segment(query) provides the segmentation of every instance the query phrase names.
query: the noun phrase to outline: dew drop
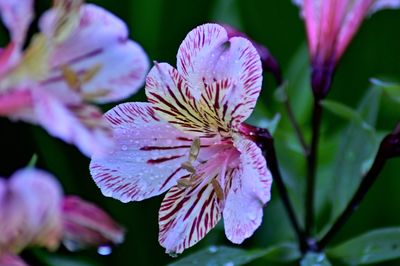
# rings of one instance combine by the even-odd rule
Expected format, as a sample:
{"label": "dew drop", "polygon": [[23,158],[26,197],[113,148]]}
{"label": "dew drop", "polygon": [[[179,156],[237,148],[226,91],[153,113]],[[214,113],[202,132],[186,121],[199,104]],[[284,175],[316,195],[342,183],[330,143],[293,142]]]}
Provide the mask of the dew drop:
{"label": "dew drop", "polygon": [[235,265],[234,262],[230,261],[227,262],[222,265],[225,266],[234,266]]}
{"label": "dew drop", "polygon": [[216,253],[218,250],[219,249],[215,246],[210,246],[208,250],[209,250],[210,253]]}
{"label": "dew drop", "polygon": [[98,254],[99,254],[103,256],[107,256],[111,254],[112,252],[112,248],[110,246],[104,245],[103,246],[99,246],[97,250]]}
{"label": "dew drop", "polygon": [[125,151],[129,148],[125,145],[122,145],[121,148],[122,151]]}

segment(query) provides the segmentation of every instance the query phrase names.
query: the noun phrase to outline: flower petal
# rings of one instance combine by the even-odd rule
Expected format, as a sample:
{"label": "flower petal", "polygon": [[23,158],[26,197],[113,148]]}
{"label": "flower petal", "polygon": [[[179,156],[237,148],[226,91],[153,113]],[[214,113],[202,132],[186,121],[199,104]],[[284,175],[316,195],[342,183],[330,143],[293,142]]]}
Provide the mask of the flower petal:
{"label": "flower petal", "polygon": [[400,0],[376,0],[373,4],[370,10],[371,13],[376,12],[380,10],[388,8],[395,9],[400,8]]}
{"label": "flower petal", "polygon": [[181,132],[157,117],[150,104],[144,103],[125,103],[117,106],[107,112],[105,116],[113,130],[114,147],[108,154],[95,154],[92,158],[90,169],[92,177],[105,196],[110,196],[125,202],[142,200],[163,193],[175,184],[179,178],[188,174],[186,170],[181,169],[181,163],[187,161],[192,140],[191,136]]}
{"label": "flower petal", "polygon": [[9,253],[4,253],[6,254],[0,254],[0,266],[28,266],[20,257]]}
{"label": "flower petal", "polygon": [[26,37],[26,33],[33,18],[33,0],[0,0],[0,12],[3,22],[10,32],[11,37],[11,41],[17,45],[19,49],[21,49]]}
{"label": "flower petal", "polygon": [[188,194],[190,188],[181,188],[177,186],[172,187],[166,195],[161,205],[159,215],[159,241],[162,246],[166,248],[166,253],[173,254],[178,254],[183,252],[183,250],[194,245],[206,235],[217,223],[221,217],[221,212],[219,204],[219,200],[211,183],[198,190],[198,194]]}
{"label": "flower petal", "polygon": [[24,224],[23,230],[24,234],[21,235],[21,239],[29,239],[29,244],[44,246],[50,249],[54,249],[58,246],[61,236],[62,227],[61,216],[61,204],[62,190],[59,184],[54,177],[47,173],[36,169],[24,169],[15,173],[10,179],[9,188],[13,196],[17,197],[21,203],[18,210],[25,215],[23,222]]}
{"label": "flower petal", "polygon": [[123,242],[124,236],[124,230],[105,212],[95,205],[83,200],[76,196],[68,196],[63,199],[63,222],[64,226],[63,235],[63,243],[68,249],[72,251],[89,246],[97,246],[109,244],[119,244]]}
{"label": "flower petal", "polygon": [[270,173],[266,166],[266,162],[260,150],[254,142],[244,139],[240,139],[235,142],[237,149],[241,152],[240,159],[240,164],[237,169],[232,178],[232,184],[227,196],[223,212],[225,231],[227,238],[234,243],[240,244],[247,238],[251,236],[260,225],[262,220],[263,210],[263,206],[269,201],[272,178]]}
{"label": "flower petal", "polygon": [[82,103],[71,106],[64,104],[61,100],[45,91],[41,88],[37,88],[34,92],[33,97],[35,115],[38,123],[42,126],[52,135],[61,139],[66,142],[77,146],[85,155],[89,156],[94,153],[101,152],[112,145],[110,129],[107,126],[99,109],[94,106],[86,105]]}
{"label": "flower petal", "polygon": [[[61,69],[66,66],[73,71],[79,80],[79,88],[83,96],[98,103],[102,103],[124,99],[137,91],[144,82],[145,76],[149,66],[148,60],[146,55],[142,48],[136,43],[128,39],[128,33],[127,28],[123,21],[107,11],[97,6],[90,4],[82,6],[80,12],[80,21],[78,26],[64,42],[57,46],[51,57],[52,75],[43,83],[53,90],[70,90],[69,86]],[[54,26],[55,14],[56,10],[52,10],[43,16],[40,24],[43,32],[48,35],[50,35]]]}
{"label": "flower petal", "polygon": [[238,112],[244,117],[240,121],[244,121],[251,113],[254,108],[255,104],[260,92],[262,83],[262,68],[259,54],[250,41],[242,37],[233,37],[229,39],[226,31],[222,26],[215,24],[206,24],[198,27],[190,32],[180,46],[177,57],[177,64],[178,72],[185,77],[194,96],[198,99],[205,85],[211,85],[213,81],[231,80],[233,85],[228,93],[230,96],[228,105],[233,107],[234,110],[239,108]]}

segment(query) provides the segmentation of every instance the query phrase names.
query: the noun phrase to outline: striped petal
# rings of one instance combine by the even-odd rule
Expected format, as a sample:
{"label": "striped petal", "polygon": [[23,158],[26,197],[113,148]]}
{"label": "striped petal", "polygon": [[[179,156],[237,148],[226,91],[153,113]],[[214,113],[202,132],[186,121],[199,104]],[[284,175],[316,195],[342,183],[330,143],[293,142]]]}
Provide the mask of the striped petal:
{"label": "striped petal", "polygon": [[186,170],[181,169],[181,164],[188,160],[189,150],[192,143],[192,137],[180,131],[157,117],[150,104],[144,103],[127,103],[116,106],[104,115],[113,129],[114,148],[108,154],[97,154],[93,156],[90,166],[91,175],[105,196],[110,196],[125,202],[142,200],[163,193],[175,184],[179,178],[188,174]]}
{"label": "striped petal", "polygon": [[[200,100],[195,99],[190,90],[184,78],[171,66],[165,63],[161,63],[155,65],[150,72],[146,81],[146,93],[148,100],[152,105],[157,114],[171,124],[184,131],[197,136],[213,136],[221,130],[227,131],[227,127],[221,117],[226,113],[226,107],[220,106],[220,100],[231,83],[225,80],[222,84],[216,82],[206,88],[204,95]],[[221,98],[218,98],[218,94],[221,94]]]}
{"label": "striped petal", "polygon": [[177,68],[179,73],[185,77],[194,96],[199,98],[205,85],[211,85],[214,81],[231,80],[232,84],[230,91],[229,105],[236,107],[243,117],[242,121],[250,115],[254,107],[260,91],[262,83],[262,68],[260,58],[256,50],[248,39],[237,37],[228,38],[227,32],[222,26],[215,24],[206,24],[196,28],[190,32],[180,46],[177,57]]}
{"label": "striped petal", "polygon": [[240,164],[233,175],[232,180],[231,187],[226,198],[225,205],[223,212],[225,232],[228,239],[234,243],[239,244],[252,235],[262,222],[263,210],[264,205],[269,201],[272,178],[270,173],[266,166],[266,162],[260,150],[254,142],[246,139],[241,139],[236,141],[235,145],[241,153],[240,158]]}
{"label": "striped petal", "polygon": [[[128,39],[128,30],[123,21],[107,11],[95,5],[88,4],[82,6],[80,12],[80,20],[76,28],[65,41],[58,45],[52,55],[51,59],[52,71],[51,76],[42,83],[56,91],[63,91],[71,89],[78,89],[86,99],[101,103],[120,100],[125,98],[136,92],[143,84],[149,65],[146,54],[138,44]],[[51,36],[54,27],[55,15],[56,10],[52,10],[43,16],[41,23],[41,28],[44,33]],[[65,69],[69,71],[75,81],[68,80]]]}
{"label": "striped petal", "polygon": [[197,194],[190,194],[188,188],[181,188],[177,186],[172,187],[170,191],[166,195],[161,205],[159,215],[159,243],[165,248],[167,253],[172,254],[178,254],[183,252],[183,250],[194,245],[206,235],[217,223],[221,217],[221,212],[219,200],[211,183],[199,190]]}

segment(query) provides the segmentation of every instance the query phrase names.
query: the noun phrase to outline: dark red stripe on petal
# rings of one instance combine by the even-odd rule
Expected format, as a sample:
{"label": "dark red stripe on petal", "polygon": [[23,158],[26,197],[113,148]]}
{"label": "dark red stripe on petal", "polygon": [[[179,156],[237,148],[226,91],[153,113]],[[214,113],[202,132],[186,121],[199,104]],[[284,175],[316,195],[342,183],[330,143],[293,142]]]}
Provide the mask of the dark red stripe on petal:
{"label": "dark red stripe on petal", "polygon": [[152,164],[156,164],[161,163],[172,160],[183,157],[185,155],[176,155],[174,156],[169,157],[165,157],[154,159],[149,159],[147,162],[147,163]]}

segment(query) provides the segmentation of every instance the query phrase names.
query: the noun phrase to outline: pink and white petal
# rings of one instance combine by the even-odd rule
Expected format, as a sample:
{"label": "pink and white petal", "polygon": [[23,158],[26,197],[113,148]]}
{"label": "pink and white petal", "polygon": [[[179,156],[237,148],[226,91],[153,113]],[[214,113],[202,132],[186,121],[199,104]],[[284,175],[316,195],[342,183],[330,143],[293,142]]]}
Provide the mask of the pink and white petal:
{"label": "pink and white petal", "polygon": [[[223,212],[225,232],[228,239],[234,243],[239,244],[252,235],[262,222],[263,210],[264,205],[269,201],[272,178],[270,173],[266,165],[266,162],[260,150],[254,142],[244,139],[240,139],[235,142],[237,149],[241,152],[240,159],[240,164],[232,176],[231,187],[226,198],[225,205]],[[246,211],[242,212],[245,207]]]}
{"label": "pink and white petal", "polygon": [[201,108],[189,89],[188,85],[183,77],[173,67],[166,63],[156,63],[149,73],[146,80],[146,95],[156,113],[165,120],[179,129],[195,136],[214,135],[217,133],[212,125],[215,124],[215,120],[211,123],[202,116]]}
{"label": "pink and white petal", "polygon": [[188,175],[186,170],[181,169],[181,164],[188,160],[190,146],[193,138],[189,135],[182,132],[160,119],[148,103],[128,103],[118,105],[106,113],[105,117],[112,128],[115,145],[108,153],[96,154],[92,157],[90,168],[92,177],[104,195],[118,199],[123,202],[137,201],[161,194],[177,183],[177,179]]}
{"label": "pink and white petal", "polygon": [[58,99],[41,88],[39,88],[33,93],[34,111],[37,119],[37,123],[44,127],[50,135],[57,137],[70,144],[74,145],[83,153],[90,157],[92,154],[102,152],[112,146],[111,133],[105,122],[99,109],[93,106],[81,104],[80,105],[68,106]]}
{"label": "pink and white petal", "polygon": [[373,4],[369,11],[371,13],[373,13],[383,9],[395,9],[400,8],[400,0],[376,0]]}
{"label": "pink and white petal", "polygon": [[176,186],[172,187],[166,195],[161,205],[159,215],[159,243],[166,249],[166,253],[173,254],[178,254],[183,252],[187,248],[191,247],[204,237],[217,223],[221,217],[221,210],[219,200],[211,183],[201,188],[195,195],[189,192],[197,188],[183,188]]}
{"label": "pink and white petal", "polygon": [[24,234],[20,238],[30,239],[30,245],[37,245],[44,246],[51,250],[53,250],[58,247],[61,237],[62,229],[61,208],[62,190],[60,185],[53,176],[43,171],[35,169],[24,169],[17,172],[11,177],[9,185],[11,191],[22,203],[19,210],[25,214],[24,225]]}
{"label": "pink and white petal", "polygon": [[196,28],[189,33],[183,42],[178,52],[178,58],[177,63],[178,71],[184,76],[188,83],[192,94],[198,99],[206,86],[210,86],[215,81],[220,82],[231,79],[232,85],[227,93],[231,98],[228,105],[236,107],[238,113],[242,114],[244,118],[242,121],[250,115],[253,110],[261,88],[262,82],[262,70],[261,61],[258,53],[250,41],[242,37],[235,37],[228,39],[228,34],[224,27],[217,24],[206,24]]}
{"label": "pink and white petal", "polygon": [[10,32],[11,38],[11,42],[15,44],[19,48],[17,50],[22,49],[26,36],[27,31],[31,22],[33,18],[33,0],[0,0],[0,12],[3,22]]}
{"label": "pink and white petal", "polygon": [[3,253],[5,254],[0,254],[0,266],[29,266],[18,256],[14,255],[10,253]]}
{"label": "pink and white petal", "polygon": [[[8,117],[17,119],[20,117],[27,117],[25,114],[27,110],[31,111],[32,107],[32,101],[31,92],[29,89],[21,88],[15,88],[15,89],[7,91],[0,93],[0,115]],[[33,112],[29,112],[31,116]]]}
{"label": "pink and white petal", "polygon": [[62,213],[64,229],[63,230],[63,243],[71,251],[90,246],[97,246],[109,244],[119,244],[123,242],[124,238],[124,231],[121,226],[116,223],[107,213],[94,204],[81,199],[76,196],[68,196],[63,199],[62,207],[63,213]]}
{"label": "pink and white petal", "polygon": [[[123,99],[133,94],[143,85],[149,66],[147,56],[143,49],[136,43],[128,39],[128,33],[127,28],[123,21],[107,11],[94,5],[89,4],[82,6],[79,26],[72,33],[70,37],[57,46],[51,58],[52,75],[42,83],[55,91],[62,91],[69,90],[68,86],[62,74],[61,67],[66,66],[73,70],[82,81],[80,89],[84,97],[98,103],[104,103]],[[50,11],[43,19],[41,24],[44,32],[51,32],[52,22],[54,19],[54,11]]]}

